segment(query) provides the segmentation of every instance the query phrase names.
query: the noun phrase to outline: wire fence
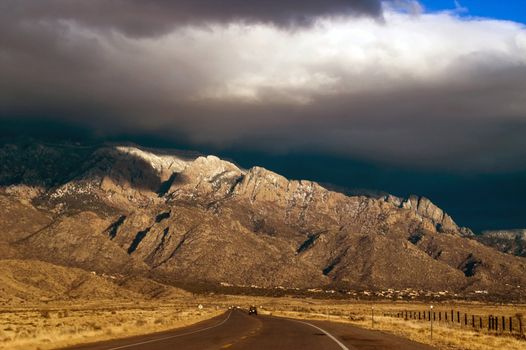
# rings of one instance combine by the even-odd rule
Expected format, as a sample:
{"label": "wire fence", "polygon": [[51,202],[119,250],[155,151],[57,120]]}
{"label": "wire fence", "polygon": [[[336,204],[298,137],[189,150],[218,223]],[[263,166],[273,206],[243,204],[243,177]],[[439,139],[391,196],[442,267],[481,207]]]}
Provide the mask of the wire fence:
{"label": "wire fence", "polygon": [[452,326],[467,328],[479,331],[484,331],[495,334],[507,334],[520,337],[524,337],[524,318],[522,314],[517,314],[512,316],[492,315],[479,315],[471,314],[457,310],[452,309],[450,310],[435,310],[437,311],[425,310],[418,311],[412,310],[406,310],[384,313],[384,316],[399,318],[406,320],[425,322],[435,322],[438,324],[446,324]]}

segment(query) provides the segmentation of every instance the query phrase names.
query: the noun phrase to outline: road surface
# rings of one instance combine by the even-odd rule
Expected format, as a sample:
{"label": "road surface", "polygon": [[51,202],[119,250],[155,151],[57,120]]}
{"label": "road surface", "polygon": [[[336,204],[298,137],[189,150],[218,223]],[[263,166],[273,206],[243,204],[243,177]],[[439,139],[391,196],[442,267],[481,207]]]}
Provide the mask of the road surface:
{"label": "road surface", "polygon": [[240,349],[261,350],[294,350],[298,349],[307,350],[430,350],[434,348],[402,338],[376,331],[365,330],[345,324],[325,321],[312,321],[296,320],[267,316],[251,316],[241,310],[231,310],[222,315],[191,326],[170,331],[66,348],[70,350],[172,350],[190,350],[223,349],[236,350]]}

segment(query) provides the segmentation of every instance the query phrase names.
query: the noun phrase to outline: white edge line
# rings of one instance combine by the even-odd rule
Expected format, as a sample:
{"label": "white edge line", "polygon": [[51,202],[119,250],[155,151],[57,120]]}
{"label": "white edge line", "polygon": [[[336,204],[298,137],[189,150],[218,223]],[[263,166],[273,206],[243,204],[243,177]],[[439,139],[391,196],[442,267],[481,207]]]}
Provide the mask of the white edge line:
{"label": "white edge line", "polygon": [[308,325],[322,332],[332,339],[335,342],[344,350],[350,350],[350,349],[335,337],[331,334],[323,329],[310,323],[296,320],[292,320],[290,319],[288,320],[292,321]]}
{"label": "white edge line", "polygon": [[106,350],[114,350],[127,348],[134,347],[140,345],[156,342],[168,339],[189,335],[201,332],[212,329],[218,327],[222,325],[228,321],[232,313],[232,311],[231,310],[226,319],[221,322],[220,323],[210,327],[205,328],[190,332],[159,338],[154,339],[146,341],[130,344],[117,347],[109,348]]}

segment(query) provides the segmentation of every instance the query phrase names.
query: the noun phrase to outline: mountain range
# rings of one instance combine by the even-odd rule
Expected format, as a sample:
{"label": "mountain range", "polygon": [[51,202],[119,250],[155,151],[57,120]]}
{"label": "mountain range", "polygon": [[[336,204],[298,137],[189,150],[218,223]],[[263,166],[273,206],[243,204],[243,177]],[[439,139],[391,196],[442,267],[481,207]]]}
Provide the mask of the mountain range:
{"label": "mountain range", "polygon": [[240,286],[265,289],[280,288],[300,290],[315,288],[346,290],[371,290],[406,289],[452,293],[459,295],[481,293],[523,300],[526,296],[526,261],[522,250],[503,246],[502,241],[490,235],[475,235],[469,228],[459,227],[449,215],[426,198],[417,196],[402,198],[394,196],[349,196],[329,190],[312,181],[288,179],[262,167],[244,169],[229,161],[192,152],[163,149],[149,149],[130,144],[108,144],[48,143],[29,140],[23,142],[5,142],[0,148],[0,222],[2,229],[0,248],[4,268],[29,263],[92,272],[97,275],[118,276],[118,280],[134,278],[178,286],[209,285]]}

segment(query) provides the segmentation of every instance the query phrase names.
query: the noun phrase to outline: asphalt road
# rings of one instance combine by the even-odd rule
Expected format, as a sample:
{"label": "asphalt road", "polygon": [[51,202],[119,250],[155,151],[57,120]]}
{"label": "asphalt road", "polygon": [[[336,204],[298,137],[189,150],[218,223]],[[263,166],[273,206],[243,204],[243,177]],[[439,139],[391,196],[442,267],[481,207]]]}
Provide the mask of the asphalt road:
{"label": "asphalt road", "polygon": [[250,316],[242,310],[233,310],[212,319],[187,327],[175,330],[147,335],[90,344],[67,348],[69,350],[116,350],[120,349],[133,350],[184,350],[228,349],[273,350],[312,350],[316,349],[325,350],[430,350],[434,348],[402,338],[376,331],[365,330],[345,324],[322,321],[310,321],[296,320],[267,316]]}

